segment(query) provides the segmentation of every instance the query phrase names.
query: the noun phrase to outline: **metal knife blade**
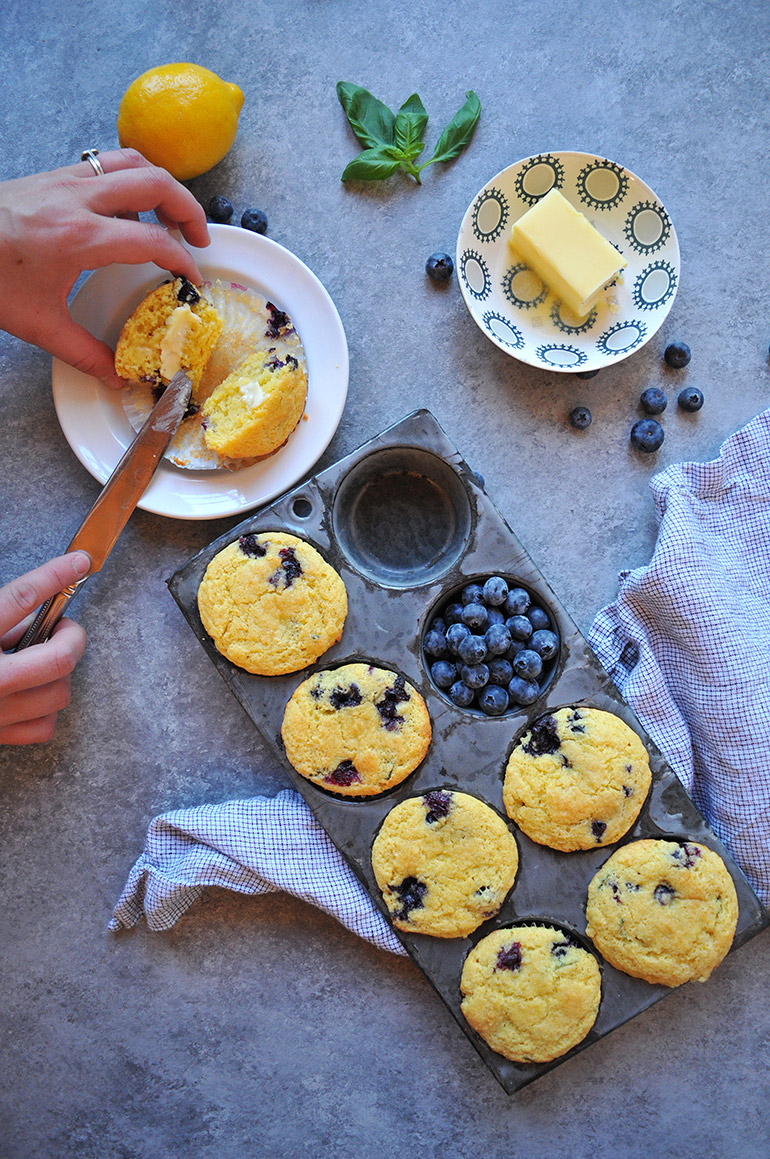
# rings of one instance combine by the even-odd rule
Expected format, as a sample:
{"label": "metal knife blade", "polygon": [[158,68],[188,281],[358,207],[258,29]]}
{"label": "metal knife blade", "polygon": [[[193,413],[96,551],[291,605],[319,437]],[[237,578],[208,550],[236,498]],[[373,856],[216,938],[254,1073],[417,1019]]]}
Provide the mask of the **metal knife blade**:
{"label": "metal knife blade", "polygon": [[134,440],[125,452],[66,550],[84,550],[91,558],[91,567],[86,576],[45,603],[16,647],[16,651],[46,640],[81,586],[90,576],[100,570],[154,474],[187,409],[191,393],[191,380],[181,370],[172,379]]}

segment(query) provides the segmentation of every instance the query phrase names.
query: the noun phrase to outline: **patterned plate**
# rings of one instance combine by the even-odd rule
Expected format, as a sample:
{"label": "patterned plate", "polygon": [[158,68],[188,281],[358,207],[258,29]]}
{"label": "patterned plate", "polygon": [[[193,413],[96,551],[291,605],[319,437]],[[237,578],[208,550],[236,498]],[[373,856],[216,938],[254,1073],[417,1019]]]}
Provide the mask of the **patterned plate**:
{"label": "patterned plate", "polygon": [[[545,153],[520,161],[499,173],[476,195],[464,216],[457,241],[456,267],[462,293],[471,316],[490,340],[507,353],[530,365],[559,372],[598,370],[621,360],[644,345],[659,329],[674,301],[680,274],[680,258],[677,237],[667,211],[653,192],[635,175],[612,161],[585,152]],[[512,224],[554,186],[622,253],[628,264],[586,319],[581,320],[561,305],[534,273],[518,260],[508,241]]]}

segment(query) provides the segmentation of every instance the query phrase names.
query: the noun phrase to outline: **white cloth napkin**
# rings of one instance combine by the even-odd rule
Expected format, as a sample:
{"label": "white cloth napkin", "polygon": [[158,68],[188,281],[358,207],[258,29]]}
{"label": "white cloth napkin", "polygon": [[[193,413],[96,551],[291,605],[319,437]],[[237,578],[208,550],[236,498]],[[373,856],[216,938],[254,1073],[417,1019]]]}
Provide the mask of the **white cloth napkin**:
{"label": "white cloth napkin", "polygon": [[[650,565],[621,573],[618,600],[600,611],[588,635],[593,649],[710,824],[734,856],[765,905],[770,904],[770,411],[764,412],[725,442],[716,461],[673,465],[651,479],[651,487],[660,527]],[[160,815],[150,823],[144,852],[133,867],[110,924],[113,931],[135,925],[143,915],[152,930],[168,930],[208,886],[215,885],[254,895],[280,890],[314,903],[377,947],[401,954],[404,948],[298,793],[288,790],[275,796],[194,807]]]}

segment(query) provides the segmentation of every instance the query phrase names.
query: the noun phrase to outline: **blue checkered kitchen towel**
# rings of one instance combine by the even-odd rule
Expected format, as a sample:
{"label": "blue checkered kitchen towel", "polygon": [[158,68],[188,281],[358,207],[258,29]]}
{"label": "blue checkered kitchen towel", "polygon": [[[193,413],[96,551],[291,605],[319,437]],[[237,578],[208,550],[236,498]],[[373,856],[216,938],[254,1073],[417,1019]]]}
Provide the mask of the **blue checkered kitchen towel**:
{"label": "blue checkered kitchen towel", "polygon": [[[726,441],[716,461],[673,465],[651,479],[651,490],[660,524],[651,564],[621,573],[618,599],[598,613],[588,637],[597,655],[720,838],[731,851],[765,905],[770,904],[770,411],[766,411]],[[402,946],[298,793],[286,790],[276,796],[183,809],[156,817],[149,827],[144,853],[134,865],[109,927],[115,930],[132,926],[144,915],[151,930],[169,929],[207,886],[216,885],[255,895],[280,889],[313,903],[380,948],[403,953]]]}

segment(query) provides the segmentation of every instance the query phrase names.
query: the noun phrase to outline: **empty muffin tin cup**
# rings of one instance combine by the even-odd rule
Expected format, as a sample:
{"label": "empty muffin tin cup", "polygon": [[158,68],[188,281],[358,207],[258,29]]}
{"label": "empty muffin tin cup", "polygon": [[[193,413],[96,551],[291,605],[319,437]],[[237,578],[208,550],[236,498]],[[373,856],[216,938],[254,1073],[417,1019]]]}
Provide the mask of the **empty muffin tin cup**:
{"label": "empty muffin tin cup", "polygon": [[429,583],[446,573],[459,558],[467,544],[471,526],[471,507],[468,495],[460,477],[443,459],[419,448],[404,446],[379,450],[362,459],[343,478],[336,492],[332,516],[334,534],[347,559],[363,576],[384,586],[403,589]]}

